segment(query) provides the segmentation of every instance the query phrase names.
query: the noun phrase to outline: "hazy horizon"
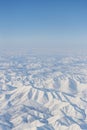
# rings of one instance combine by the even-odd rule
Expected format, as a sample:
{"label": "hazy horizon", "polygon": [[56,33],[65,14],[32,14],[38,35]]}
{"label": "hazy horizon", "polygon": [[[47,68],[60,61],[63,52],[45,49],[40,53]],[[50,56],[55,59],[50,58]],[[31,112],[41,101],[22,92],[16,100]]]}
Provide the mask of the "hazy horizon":
{"label": "hazy horizon", "polygon": [[35,49],[40,52],[50,53],[54,52],[56,53],[60,52],[63,53],[74,52],[72,53],[81,51],[81,53],[84,52],[86,53],[87,45],[87,16],[86,18],[87,10],[87,1],[85,0],[74,0],[72,1],[68,0],[64,1],[64,0],[59,1],[55,0],[56,1],[48,0],[43,0],[45,1],[37,0],[30,1],[26,0],[22,0],[16,1],[18,0],[13,1],[9,0],[8,1],[4,0],[0,2],[0,50],[18,50],[22,49],[27,50],[31,50],[31,51]]}

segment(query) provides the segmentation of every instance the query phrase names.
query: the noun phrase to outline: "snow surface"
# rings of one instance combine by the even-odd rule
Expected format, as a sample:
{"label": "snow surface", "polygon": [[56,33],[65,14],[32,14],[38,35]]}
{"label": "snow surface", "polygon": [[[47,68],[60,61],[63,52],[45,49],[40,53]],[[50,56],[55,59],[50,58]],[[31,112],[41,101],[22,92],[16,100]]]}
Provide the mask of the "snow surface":
{"label": "snow surface", "polygon": [[31,55],[17,56],[12,55],[14,56],[1,56],[0,59],[0,130],[87,130],[87,57],[80,57],[82,56],[75,57],[48,56],[35,56]]}

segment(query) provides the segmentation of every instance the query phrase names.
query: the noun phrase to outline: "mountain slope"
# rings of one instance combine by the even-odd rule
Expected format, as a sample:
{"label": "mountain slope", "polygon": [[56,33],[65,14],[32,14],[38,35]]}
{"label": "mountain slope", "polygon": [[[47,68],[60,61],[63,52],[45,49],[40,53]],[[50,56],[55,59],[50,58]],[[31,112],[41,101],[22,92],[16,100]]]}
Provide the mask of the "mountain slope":
{"label": "mountain slope", "polygon": [[87,57],[61,57],[57,56],[49,57],[51,56],[45,57],[29,55],[25,56],[5,56],[0,58],[0,130],[35,130],[87,130]]}

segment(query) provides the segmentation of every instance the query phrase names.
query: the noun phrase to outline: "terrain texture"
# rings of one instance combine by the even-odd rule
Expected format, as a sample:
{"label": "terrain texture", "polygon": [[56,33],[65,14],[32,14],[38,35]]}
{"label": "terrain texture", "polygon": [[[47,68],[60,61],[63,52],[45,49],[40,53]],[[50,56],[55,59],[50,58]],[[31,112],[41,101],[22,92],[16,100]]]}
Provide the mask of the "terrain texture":
{"label": "terrain texture", "polygon": [[69,56],[71,57],[65,56],[40,56],[26,55],[22,56],[18,55],[20,56],[1,56],[0,59],[0,130],[87,130],[87,57],[80,57],[82,56],[75,57]]}

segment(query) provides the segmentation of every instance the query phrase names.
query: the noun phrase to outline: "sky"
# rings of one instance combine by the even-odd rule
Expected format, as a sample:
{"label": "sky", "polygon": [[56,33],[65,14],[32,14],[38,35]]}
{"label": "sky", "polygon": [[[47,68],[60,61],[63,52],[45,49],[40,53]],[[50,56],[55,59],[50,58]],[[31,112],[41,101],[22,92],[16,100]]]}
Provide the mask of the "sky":
{"label": "sky", "polygon": [[87,0],[1,0],[0,3],[0,49],[6,49],[20,50],[21,48],[27,50],[25,49],[35,50],[35,49],[40,52],[44,51],[45,52],[50,52],[51,54],[51,51],[58,52],[64,52],[75,50],[73,51],[86,50],[87,48]]}

